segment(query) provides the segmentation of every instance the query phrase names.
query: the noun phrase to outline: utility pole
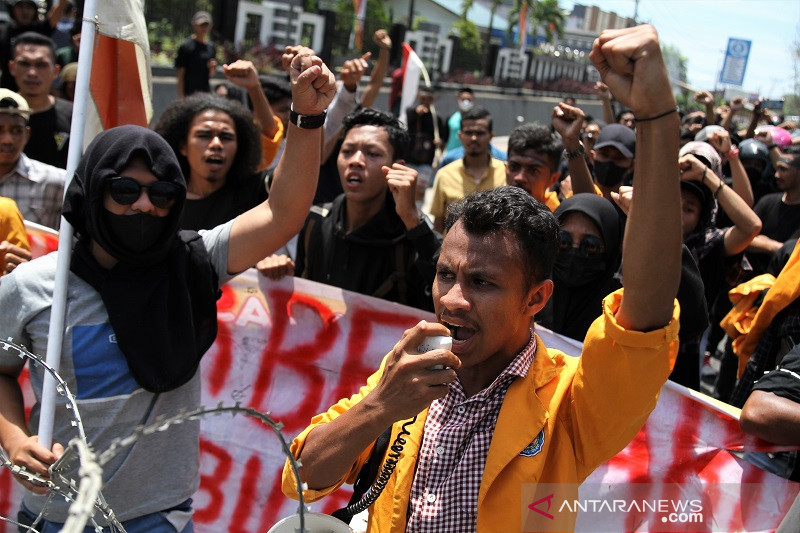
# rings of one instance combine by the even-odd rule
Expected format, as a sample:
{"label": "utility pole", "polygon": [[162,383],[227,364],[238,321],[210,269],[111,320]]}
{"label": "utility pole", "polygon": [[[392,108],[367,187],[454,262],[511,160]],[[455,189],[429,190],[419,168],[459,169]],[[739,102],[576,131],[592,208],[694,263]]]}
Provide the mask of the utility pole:
{"label": "utility pole", "polygon": [[412,31],[413,29],[414,6],[414,0],[410,0],[409,4],[409,8],[408,21],[407,31]]}

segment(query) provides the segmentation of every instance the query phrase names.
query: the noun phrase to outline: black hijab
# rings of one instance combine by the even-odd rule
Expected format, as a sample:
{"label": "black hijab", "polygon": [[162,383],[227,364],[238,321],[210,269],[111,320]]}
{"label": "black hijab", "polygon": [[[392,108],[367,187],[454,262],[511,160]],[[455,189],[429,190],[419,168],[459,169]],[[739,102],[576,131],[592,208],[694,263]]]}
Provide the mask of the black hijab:
{"label": "black hijab", "polygon": [[[75,229],[78,241],[74,249],[71,270],[97,290],[105,306],[119,346],[136,381],[150,392],[162,392],[174,389],[190,380],[196,371],[202,356],[213,343],[217,333],[216,302],[219,295],[218,280],[200,236],[196,232],[178,231],[180,217],[186,194],[186,184],[172,149],[158,134],[139,126],[121,126],[100,133],[91,143],[79,163],[65,196],[63,216]],[[179,185],[181,193],[165,218],[165,226],[158,240],[143,252],[135,253],[125,249],[112,236],[104,220],[104,196],[108,179],[118,175],[136,158],[141,159],[158,179]],[[106,269],[99,265],[89,249],[92,240],[119,261],[112,269]]]}
{"label": "black hijab", "polygon": [[591,219],[599,230],[604,242],[605,269],[593,282],[577,287],[567,286],[557,275],[553,275],[554,291],[540,319],[542,324],[556,332],[578,340],[583,340],[591,324],[602,312],[601,304],[604,297],[622,286],[614,276],[621,259],[621,224],[619,215],[609,200],[595,194],[586,193],[573,196],[561,203],[554,213],[559,222],[563,221],[567,214],[574,212],[582,213]]}

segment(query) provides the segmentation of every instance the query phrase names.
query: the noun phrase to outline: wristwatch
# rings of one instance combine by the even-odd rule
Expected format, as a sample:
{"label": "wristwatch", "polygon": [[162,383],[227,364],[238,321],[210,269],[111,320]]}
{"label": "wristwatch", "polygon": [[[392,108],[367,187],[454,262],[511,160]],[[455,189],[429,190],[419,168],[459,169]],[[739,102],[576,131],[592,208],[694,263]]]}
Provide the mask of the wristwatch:
{"label": "wristwatch", "polygon": [[578,146],[574,151],[569,151],[565,149],[563,156],[567,161],[571,161],[579,156],[583,156],[585,153],[585,151],[583,143],[579,141]]}
{"label": "wristwatch", "polygon": [[304,115],[296,113],[292,107],[290,110],[290,122],[296,126],[303,129],[316,129],[322,127],[324,124],[326,116],[326,110],[317,115]]}

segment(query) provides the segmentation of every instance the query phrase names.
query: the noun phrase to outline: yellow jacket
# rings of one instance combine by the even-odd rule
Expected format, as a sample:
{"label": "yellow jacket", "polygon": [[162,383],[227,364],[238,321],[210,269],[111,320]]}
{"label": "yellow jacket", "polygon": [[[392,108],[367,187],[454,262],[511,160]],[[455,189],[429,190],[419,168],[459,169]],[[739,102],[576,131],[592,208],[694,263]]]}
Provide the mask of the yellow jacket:
{"label": "yellow jacket", "polygon": [[[579,484],[598,466],[623,449],[639,431],[655,406],[660,389],[671,371],[678,349],[678,307],[676,302],[672,321],[664,328],[646,333],[627,331],[617,324],[614,315],[618,308],[622,291],[617,291],[604,299],[604,314],[593,323],[587,335],[582,356],[577,358],[546,348],[538,336],[536,353],[527,376],[511,384],[500,411],[488,455],[478,497],[477,532],[532,530],[542,515],[529,510],[536,484],[567,483]],[[426,411],[419,415],[413,425],[395,471],[382,494],[370,509],[369,532],[400,532],[405,530],[409,497],[425,422]],[[340,401],[326,412],[313,418],[311,424],[292,442],[291,449],[296,458],[301,453],[307,435],[313,428],[337,417],[363,398],[378,382],[383,366],[355,396]],[[353,483],[372,450],[367,448],[340,483],[323,490],[307,490],[304,494],[308,501],[315,501],[336,490],[344,483]],[[283,492],[290,497],[297,497],[295,478],[287,463],[283,475]],[[394,423],[391,443],[405,421]],[[521,523],[525,512],[525,526]]]}
{"label": "yellow jacket", "polygon": [[[786,264],[776,279],[768,274],[758,276],[730,290],[729,297],[735,307],[723,318],[720,325],[733,340],[732,347],[739,360],[737,377],[741,377],[761,338],[779,312],[800,297],[800,246],[796,245]],[[764,289],[768,291],[759,307],[755,308],[755,301]]]}

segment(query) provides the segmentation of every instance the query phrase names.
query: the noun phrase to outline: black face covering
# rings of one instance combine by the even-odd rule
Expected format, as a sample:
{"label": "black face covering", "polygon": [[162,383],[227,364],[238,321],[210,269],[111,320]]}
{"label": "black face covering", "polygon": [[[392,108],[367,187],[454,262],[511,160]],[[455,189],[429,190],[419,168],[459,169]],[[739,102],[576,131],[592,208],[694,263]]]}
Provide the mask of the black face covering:
{"label": "black face covering", "polygon": [[[189,381],[195,374],[202,356],[214,341],[217,332],[216,303],[219,294],[217,277],[200,237],[196,232],[177,231],[187,186],[174,153],[163,138],[148,129],[136,126],[123,126],[102,132],[90,144],[81,160],[65,195],[63,215],[74,228],[79,239],[74,249],[70,269],[95,289],[102,299],[119,346],[136,381],[146,390],[157,392],[172,390]],[[158,180],[176,183],[181,191],[166,216],[158,217],[148,214],[114,215],[104,208],[108,180],[121,174],[133,160],[141,160]],[[109,269],[99,265],[92,250],[93,242],[117,260],[117,264]]]}
{"label": "black face covering", "polygon": [[594,165],[594,172],[598,183],[609,187],[614,186],[622,182],[625,175],[628,169],[609,161],[603,162],[595,160]]}
{"label": "black face covering", "polygon": [[146,251],[157,243],[164,232],[166,220],[162,217],[144,213],[140,213],[129,215],[117,215],[105,210],[105,220],[112,238],[125,250],[132,253],[141,253]]}
{"label": "black face covering", "polygon": [[583,214],[593,222],[602,237],[605,252],[588,257],[578,248],[571,248],[559,252],[556,257],[553,274],[554,290],[553,295],[538,320],[545,326],[559,333],[578,340],[583,340],[590,325],[602,312],[602,299],[620,286],[614,275],[619,264],[621,252],[621,219],[611,202],[600,196],[583,192],[567,199],[555,210],[555,215],[562,223],[568,214],[576,212]]}
{"label": "black face covering", "polygon": [[581,287],[602,278],[607,269],[607,264],[604,257],[600,254],[589,257],[581,253],[579,249],[571,248],[567,250],[560,250],[557,254],[555,260],[553,274],[554,278],[568,287]]}

